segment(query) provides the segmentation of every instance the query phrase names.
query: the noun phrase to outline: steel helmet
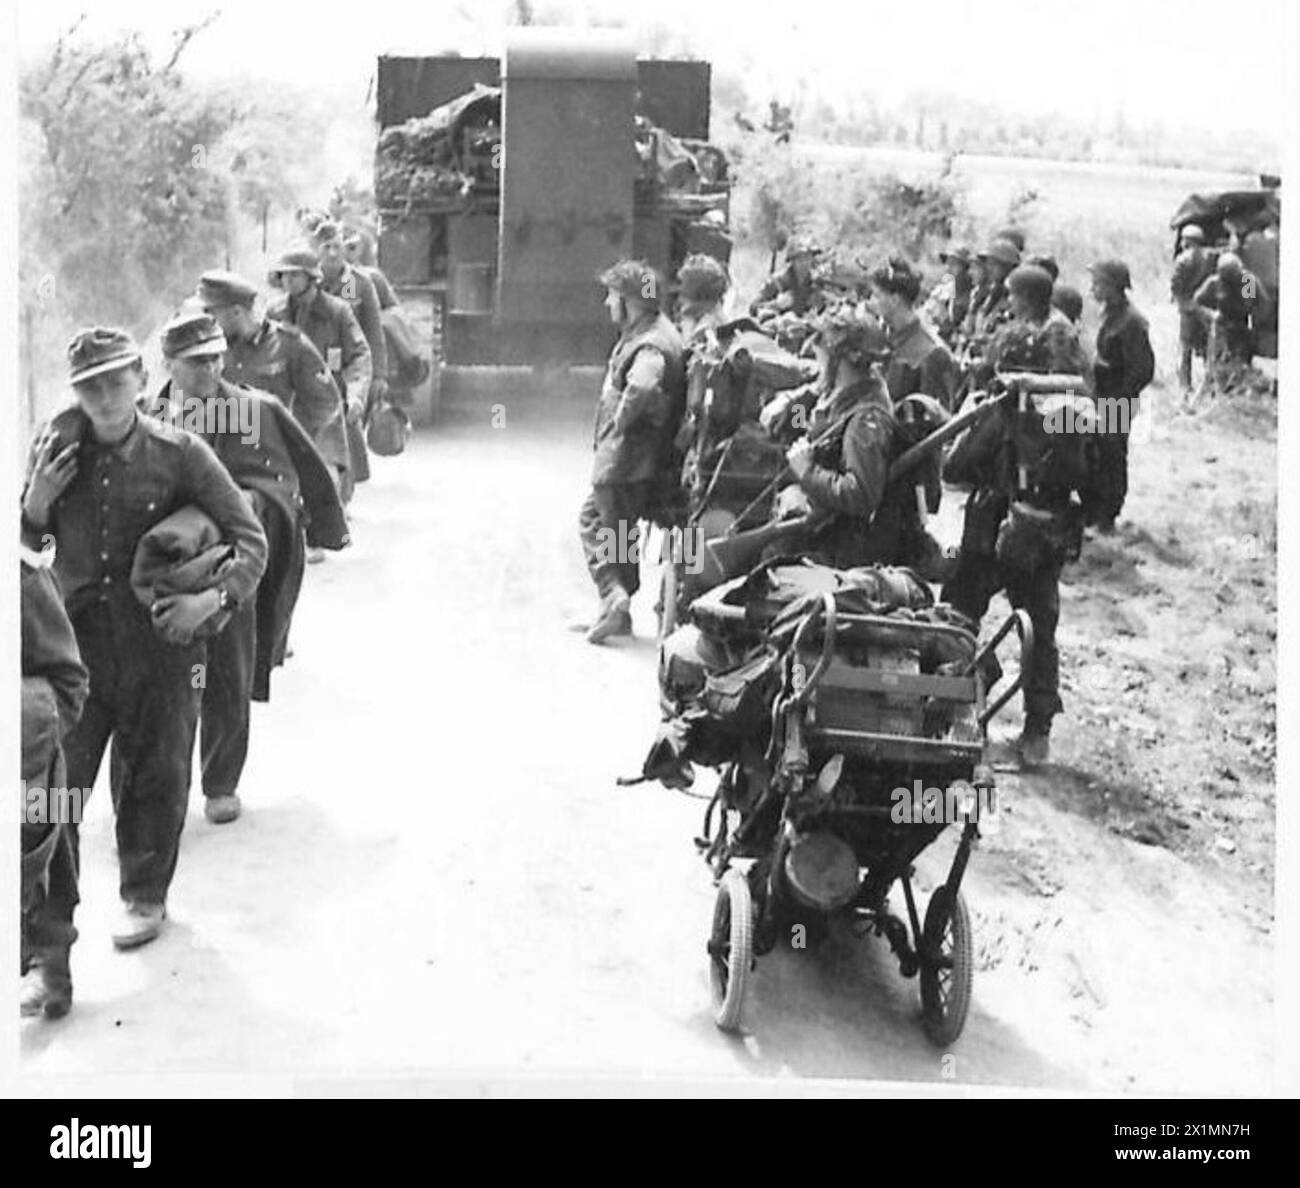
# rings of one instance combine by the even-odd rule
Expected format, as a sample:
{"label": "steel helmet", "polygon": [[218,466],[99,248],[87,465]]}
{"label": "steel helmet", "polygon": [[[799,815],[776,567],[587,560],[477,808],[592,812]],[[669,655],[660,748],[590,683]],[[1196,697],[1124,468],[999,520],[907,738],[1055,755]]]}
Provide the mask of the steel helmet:
{"label": "steel helmet", "polygon": [[1011,294],[1020,296],[1043,310],[1049,309],[1053,287],[1053,278],[1048,271],[1036,265],[1023,265],[1014,269],[1008,276],[1006,282],[1008,290]]}
{"label": "steel helmet", "polygon": [[841,304],[822,315],[815,324],[819,341],[829,350],[863,362],[881,361],[889,356],[888,336],[882,321],[849,304]]}
{"label": "steel helmet", "polygon": [[600,274],[599,281],[607,288],[625,298],[634,298],[658,310],[662,287],[658,274],[652,266],[641,260],[624,258]]}
{"label": "steel helmet", "polygon": [[703,253],[687,256],[677,274],[680,299],[685,303],[693,305],[709,305],[722,301],[729,284],[727,272],[717,260]]}

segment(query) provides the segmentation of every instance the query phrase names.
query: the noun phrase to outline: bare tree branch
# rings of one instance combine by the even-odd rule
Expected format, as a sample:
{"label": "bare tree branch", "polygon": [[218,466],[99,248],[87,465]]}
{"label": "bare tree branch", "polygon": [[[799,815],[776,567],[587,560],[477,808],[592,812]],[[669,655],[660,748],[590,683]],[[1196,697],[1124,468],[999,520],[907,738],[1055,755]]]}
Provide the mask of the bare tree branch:
{"label": "bare tree branch", "polygon": [[221,10],[216,10],[200,21],[194,24],[186,26],[174,33],[173,51],[161,73],[168,74],[173,70],[184,51],[195,36],[209,28],[221,15]]}

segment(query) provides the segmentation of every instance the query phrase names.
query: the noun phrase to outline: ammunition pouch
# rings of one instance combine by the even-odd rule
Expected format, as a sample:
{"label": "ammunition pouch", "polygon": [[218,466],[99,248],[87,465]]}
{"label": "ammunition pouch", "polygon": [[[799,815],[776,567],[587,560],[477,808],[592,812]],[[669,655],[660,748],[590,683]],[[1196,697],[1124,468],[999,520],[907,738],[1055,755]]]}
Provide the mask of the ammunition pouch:
{"label": "ammunition pouch", "polygon": [[1073,502],[1058,510],[1038,508],[1022,501],[1014,501],[998,531],[994,553],[998,562],[1009,569],[1026,573],[1078,559],[1082,548],[1083,517],[1081,505]]}

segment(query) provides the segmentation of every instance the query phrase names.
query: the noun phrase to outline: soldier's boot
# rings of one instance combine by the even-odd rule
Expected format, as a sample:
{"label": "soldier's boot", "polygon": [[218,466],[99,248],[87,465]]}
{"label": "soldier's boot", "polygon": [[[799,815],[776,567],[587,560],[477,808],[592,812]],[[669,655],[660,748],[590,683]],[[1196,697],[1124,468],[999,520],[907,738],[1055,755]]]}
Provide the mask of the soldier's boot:
{"label": "soldier's boot", "polygon": [[1048,763],[1050,759],[1050,736],[1051,722],[1050,718],[1045,720],[1029,717],[1017,742],[1022,767],[1029,769],[1040,767]]}
{"label": "soldier's boot", "polygon": [[20,1015],[26,1017],[62,1018],[70,1010],[72,999],[72,985],[68,950],[44,950],[35,955],[20,984]]}
{"label": "soldier's boot", "polygon": [[121,913],[112,933],[112,944],[119,950],[132,949],[153,941],[162,931],[166,917],[165,905],[154,903],[132,902],[123,904]]}
{"label": "soldier's boot", "polygon": [[223,824],[232,822],[238,818],[242,810],[242,806],[239,796],[234,794],[215,796],[207,796],[204,800],[204,815],[209,822],[215,824]]}
{"label": "soldier's boot", "polygon": [[617,636],[629,636],[633,633],[630,611],[630,596],[622,586],[616,584],[602,604],[599,616],[588,632],[587,641],[594,644],[601,644],[607,639]]}

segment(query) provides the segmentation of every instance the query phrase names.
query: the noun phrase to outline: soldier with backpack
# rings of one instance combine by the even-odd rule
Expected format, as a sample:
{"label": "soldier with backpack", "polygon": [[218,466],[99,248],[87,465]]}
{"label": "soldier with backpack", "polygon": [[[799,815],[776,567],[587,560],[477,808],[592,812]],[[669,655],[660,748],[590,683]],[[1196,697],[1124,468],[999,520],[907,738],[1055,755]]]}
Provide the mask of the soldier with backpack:
{"label": "soldier with backpack", "polygon": [[662,282],[652,267],[639,260],[622,259],[599,277],[607,289],[606,307],[620,334],[609,359],[597,409],[591,491],[579,514],[579,533],[588,568],[600,598],[594,621],[581,625],[592,644],[632,633],[630,603],[640,584],[640,522],[652,509],[659,489],[671,467],[672,448],[686,397],[682,337],[661,309]]}
{"label": "soldier with backpack", "polygon": [[[1026,768],[1047,762],[1052,720],[1063,709],[1059,694],[1059,657],[1055,636],[1060,607],[1059,578],[1065,561],[1077,558],[1082,538],[1082,506],[1078,496],[1089,489],[1093,454],[1092,405],[1084,395],[1038,398],[1027,390],[987,398],[999,400],[999,408],[958,437],[943,468],[944,481],[970,488],[957,569],[943,587],[942,599],[979,624],[994,594],[1004,589],[1012,606],[1028,611],[1034,630],[1034,644],[1024,678],[1024,728],[1017,745]],[[988,383],[995,391],[1006,374],[1035,372],[1074,375],[1078,387],[1086,386],[1086,358],[1069,319],[1051,310],[1052,281],[1049,273],[1032,266],[1015,270],[1007,279],[1014,320],[998,332],[990,346]],[[1023,389],[1035,386],[1026,378]]]}

